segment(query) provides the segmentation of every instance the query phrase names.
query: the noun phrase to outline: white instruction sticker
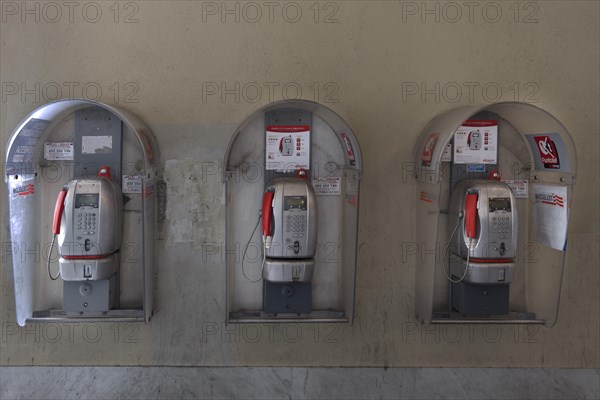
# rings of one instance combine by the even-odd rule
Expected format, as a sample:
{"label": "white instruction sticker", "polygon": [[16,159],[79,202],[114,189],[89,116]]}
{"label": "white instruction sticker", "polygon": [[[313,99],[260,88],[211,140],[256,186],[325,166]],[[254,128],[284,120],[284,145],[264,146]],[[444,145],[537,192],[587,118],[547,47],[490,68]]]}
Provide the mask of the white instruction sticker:
{"label": "white instruction sticker", "polygon": [[122,175],[122,192],[131,194],[132,193],[142,193],[142,175]]}
{"label": "white instruction sticker", "polygon": [[450,143],[448,143],[445,147],[443,151],[441,161],[444,162],[451,162],[452,160],[452,144]]}
{"label": "white instruction sticker", "polygon": [[349,177],[346,181],[346,187],[345,191],[347,195],[351,195],[354,196],[358,195],[359,189],[359,180],[355,178]]}
{"label": "white instruction sticker", "polygon": [[288,172],[300,169],[309,169],[310,155],[310,126],[268,126],[266,130],[266,169],[284,172]]}
{"label": "white instruction sticker", "polygon": [[493,120],[467,120],[462,125],[455,133],[454,138],[454,164],[497,164],[497,148],[498,128],[497,121]]}
{"label": "white instruction sticker", "polygon": [[341,195],[341,177],[321,177],[319,178],[314,178],[312,183],[316,195]]}
{"label": "white instruction sticker", "polygon": [[537,241],[542,244],[557,250],[564,251],[565,249],[567,233],[568,209],[567,188],[562,186],[542,185],[536,185],[534,188],[535,204],[534,209],[534,221]]}
{"label": "white instruction sticker", "polygon": [[73,143],[71,142],[46,142],[44,145],[44,158],[47,160],[74,160]]}
{"label": "white instruction sticker", "polygon": [[82,136],[82,154],[107,154],[112,153],[113,144],[112,143],[112,136]]}
{"label": "white instruction sticker", "polygon": [[528,180],[502,180],[502,182],[506,183],[511,189],[516,198],[528,198]]}

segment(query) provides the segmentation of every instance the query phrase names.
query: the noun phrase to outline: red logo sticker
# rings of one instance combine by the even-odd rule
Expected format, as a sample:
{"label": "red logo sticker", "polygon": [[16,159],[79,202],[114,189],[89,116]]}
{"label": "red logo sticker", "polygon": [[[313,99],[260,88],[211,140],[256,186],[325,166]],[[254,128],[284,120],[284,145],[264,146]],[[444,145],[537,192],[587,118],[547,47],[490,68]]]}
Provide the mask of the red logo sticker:
{"label": "red logo sticker", "polygon": [[564,207],[564,200],[562,196],[560,196],[553,194],[550,201],[542,201],[543,203]]}
{"label": "red logo sticker", "polygon": [[431,166],[432,159],[434,150],[439,139],[439,133],[432,133],[428,138],[422,151],[421,159],[422,163],[422,166]]}
{"label": "red logo sticker", "polygon": [[536,194],[536,200],[541,201],[541,203],[555,206],[564,207],[564,198],[561,196],[554,194],[555,193],[550,194],[540,193],[541,194]]}
{"label": "red logo sticker", "polygon": [[355,157],[352,144],[351,143],[346,133],[342,132],[341,136],[345,144],[350,165],[355,165]]}
{"label": "red logo sticker", "polygon": [[152,185],[148,185],[150,186],[145,187],[143,195],[144,198],[147,198],[153,195],[154,193],[154,186]]}
{"label": "red logo sticker", "polygon": [[419,200],[425,202],[429,203],[433,203],[436,199],[436,196],[431,193],[429,193],[425,191],[421,191],[419,194]]}
{"label": "red logo sticker", "polygon": [[29,185],[21,186],[13,188],[13,195],[24,196],[30,195],[35,193],[35,188],[34,184],[27,184]]}
{"label": "red logo sticker", "polygon": [[549,136],[534,136],[540,156],[542,162],[545,168],[550,169],[560,169],[560,165],[559,156],[555,143],[551,140]]}

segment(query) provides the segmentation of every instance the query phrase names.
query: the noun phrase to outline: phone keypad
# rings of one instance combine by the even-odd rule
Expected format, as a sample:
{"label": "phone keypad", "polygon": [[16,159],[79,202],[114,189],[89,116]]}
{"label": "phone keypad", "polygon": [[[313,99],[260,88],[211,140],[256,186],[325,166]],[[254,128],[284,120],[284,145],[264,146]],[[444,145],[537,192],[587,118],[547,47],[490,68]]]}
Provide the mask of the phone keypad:
{"label": "phone keypad", "polygon": [[511,224],[511,217],[492,217],[492,233],[497,233],[500,239],[508,239],[510,233],[512,229]]}
{"label": "phone keypad", "polygon": [[95,234],[96,228],[96,212],[79,212],[77,215],[77,230],[83,230],[84,234],[91,235]]}
{"label": "phone keypad", "polygon": [[306,226],[306,215],[286,215],[286,233],[298,234],[300,237],[305,232]]}

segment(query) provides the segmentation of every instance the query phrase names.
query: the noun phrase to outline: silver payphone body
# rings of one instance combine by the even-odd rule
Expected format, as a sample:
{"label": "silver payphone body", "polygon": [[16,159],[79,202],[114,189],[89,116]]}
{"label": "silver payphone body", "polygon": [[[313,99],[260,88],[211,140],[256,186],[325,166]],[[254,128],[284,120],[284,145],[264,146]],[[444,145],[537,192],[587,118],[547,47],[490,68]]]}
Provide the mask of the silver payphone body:
{"label": "silver payphone body", "polygon": [[53,233],[58,236],[60,277],[63,281],[63,307],[66,312],[106,312],[117,303],[117,277],[120,263],[119,254],[122,239],[123,197],[119,185],[112,181],[107,167],[103,167],[97,178],[82,178],[68,182],[58,196],[54,214]]}
{"label": "silver payphone body", "polygon": [[262,216],[267,223],[271,217],[270,228],[270,244],[266,251],[266,257],[273,258],[298,258],[302,259],[314,257],[317,239],[317,215],[316,198],[313,188],[306,180],[298,178],[277,178],[268,186],[266,191],[273,193],[271,212],[272,216]]}
{"label": "silver payphone body", "polygon": [[452,230],[450,237],[450,247],[452,254],[450,261],[450,277],[453,308],[465,314],[508,314],[509,284],[513,281],[515,264],[513,260],[517,255],[518,231],[518,220],[515,196],[507,184],[493,180],[466,180],[458,183],[454,188],[450,206],[449,226]]}
{"label": "silver payphone body", "polygon": [[277,178],[268,185],[263,197],[262,214],[262,229],[265,257],[263,272],[264,284],[263,308],[265,312],[276,313],[308,313],[311,309],[311,281],[315,263],[314,258],[317,245],[317,205],[315,192],[310,184],[303,178]]}

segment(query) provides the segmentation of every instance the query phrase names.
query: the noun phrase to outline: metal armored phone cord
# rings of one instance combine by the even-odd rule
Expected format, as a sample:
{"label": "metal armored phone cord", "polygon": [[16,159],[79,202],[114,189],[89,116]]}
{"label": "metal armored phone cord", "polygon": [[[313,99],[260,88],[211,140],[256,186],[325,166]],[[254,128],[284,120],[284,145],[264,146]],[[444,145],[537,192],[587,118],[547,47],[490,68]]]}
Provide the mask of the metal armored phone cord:
{"label": "metal armored phone cord", "polygon": [[51,245],[48,256],[47,261],[47,268],[48,274],[51,280],[53,281],[57,280],[60,276],[60,269],[57,276],[55,277],[53,277],[50,270],[51,258],[52,250],[54,246],[57,234],[54,234],[52,240]]}
{"label": "metal armored phone cord", "polygon": [[[445,263],[442,263],[443,270],[448,281],[452,283],[459,283],[463,281],[467,274],[469,269],[470,254],[472,245],[472,238],[469,238],[469,242],[467,255],[466,266],[465,271],[462,276],[459,280],[453,280],[449,274],[446,268]],[[451,235],[446,245],[446,249],[449,249],[449,246],[457,230],[461,220],[464,216],[463,212],[459,212],[459,217]]]}
{"label": "metal armored phone cord", "polygon": [[261,273],[258,279],[254,280],[250,279],[247,275],[244,268],[244,263],[249,245],[256,232],[257,229],[261,221],[262,212],[263,211],[259,210],[257,222],[247,243],[246,244],[243,252],[242,263],[241,267],[243,276],[251,283],[255,283],[261,280],[262,278],[266,256],[266,252],[265,245],[264,242],[262,248],[263,252],[262,263],[261,269]]}

